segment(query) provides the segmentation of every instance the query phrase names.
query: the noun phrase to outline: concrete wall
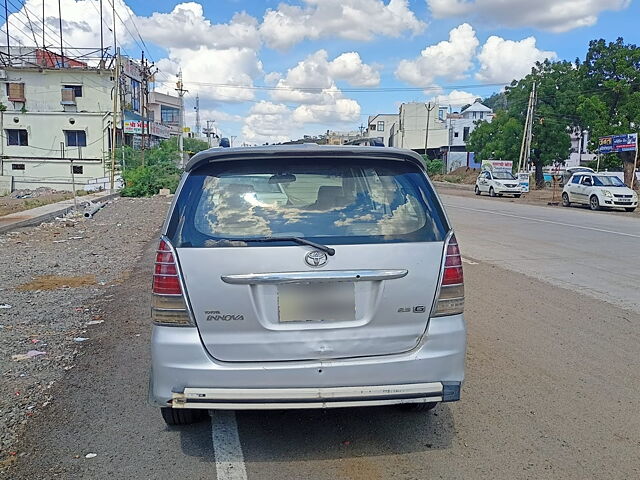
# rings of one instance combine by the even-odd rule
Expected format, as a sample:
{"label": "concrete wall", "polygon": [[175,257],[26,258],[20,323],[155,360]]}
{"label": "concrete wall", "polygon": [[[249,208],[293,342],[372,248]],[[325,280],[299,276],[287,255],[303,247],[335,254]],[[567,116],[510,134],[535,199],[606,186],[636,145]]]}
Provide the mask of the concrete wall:
{"label": "concrete wall", "polygon": [[[382,137],[385,146],[390,146],[390,135],[394,124],[398,123],[399,115],[397,114],[380,114],[378,115],[370,116],[366,136],[370,138],[375,138]],[[377,128],[380,121],[384,122],[384,130],[381,131]]]}
{"label": "concrete wall", "polygon": [[[427,109],[426,104],[416,102],[401,105],[398,125],[399,125],[398,131],[394,136],[394,146],[420,151],[424,151],[426,131]],[[435,149],[447,144],[447,123],[438,118],[438,105],[429,114],[429,126],[428,149]]]}
{"label": "concrete wall", "polygon": [[[104,176],[106,171],[103,159],[108,151],[112,104],[111,91],[113,84],[110,71],[102,70],[76,69],[39,70],[28,68],[18,69],[6,69],[6,82],[24,83],[25,102],[9,101],[5,87],[0,85],[0,100],[8,109],[0,114],[0,126],[2,137],[0,144],[0,176],[13,176],[13,189],[34,188],[45,186],[61,190],[72,190],[71,163],[82,168],[82,173],[75,175],[76,189],[80,189],[89,179]],[[62,97],[61,90],[64,85],[82,85],[82,97],[76,97],[76,105],[64,105],[60,104]],[[86,135],[86,147],[66,146],[64,130],[83,130]],[[27,131],[28,146],[8,145],[6,129],[23,129]]]}

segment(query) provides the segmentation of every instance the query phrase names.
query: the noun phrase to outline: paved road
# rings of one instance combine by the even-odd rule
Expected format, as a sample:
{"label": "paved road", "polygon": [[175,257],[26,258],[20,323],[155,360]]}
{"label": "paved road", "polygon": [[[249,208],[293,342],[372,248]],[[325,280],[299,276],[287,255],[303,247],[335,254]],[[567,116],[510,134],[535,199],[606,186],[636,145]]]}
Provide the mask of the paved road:
{"label": "paved road", "polygon": [[[461,402],[442,405],[429,414],[409,413],[392,408],[295,412],[247,412],[215,414],[212,420],[191,427],[172,429],[165,427],[157,411],[145,405],[149,328],[146,302],[139,301],[146,293],[155,242],[150,243],[140,264],[112,299],[104,299],[105,327],[95,332],[66,380],[54,387],[54,402],[49,410],[33,419],[18,450],[29,454],[20,458],[8,479],[96,478],[283,479],[332,479],[519,478],[640,478],[640,415],[640,319],[636,289],[627,296],[624,283],[607,281],[616,269],[636,280],[632,267],[639,262],[625,250],[639,241],[637,224],[580,211],[518,206],[492,200],[470,201],[444,197],[466,254],[467,318],[469,325],[468,377]],[[552,259],[572,267],[575,279],[544,259],[545,249],[564,252]],[[603,260],[581,259],[587,252],[597,250],[596,241],[604,246]],[[608,291],[615,297],[613,305],[596,299]],[[528,268],[545,281],[513,271]],[[564,224],[582,225],[599,230],[569,227]],[[98,455],[90,460],[83,457],[90,452]],[[510,240],[496,241],[500,233]]]}
{"label": "paved road", "polygon": [[450,195],[441,195],[458,235],[465,256],[518,272],[639,312],[640,308],[640,219],[621,212],[595,212],[582,208],[545,207],[518,203],[506,198],[493,199]]}

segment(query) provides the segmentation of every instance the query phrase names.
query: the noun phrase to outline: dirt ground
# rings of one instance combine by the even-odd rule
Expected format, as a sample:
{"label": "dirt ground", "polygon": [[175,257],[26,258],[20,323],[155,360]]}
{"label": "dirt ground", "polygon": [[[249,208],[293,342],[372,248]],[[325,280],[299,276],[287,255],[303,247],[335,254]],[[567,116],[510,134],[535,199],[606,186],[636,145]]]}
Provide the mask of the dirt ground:
{"label": "dirt ground", "polygon": [[[139,257],[143,248],[156,233],[164,218],[170,199],[163,196],[145,199],[117,199],[112,201],[91,220],[78,216],[0,235],[0,371],[0,468],[4,462],[11,462],[18,431],[27,427],[33,416],[47,407],[51,400],[51,386],[70,370],[83,347],[92,342],[96,329],[103,327],[104,312],[91,301],[95,297],[114,298],[114,288],[126,279]],[[40,197],[25,200],[38,201]]]}
{"label": "dirt ground", "polygon": [[480,169],[478,169],[467,167],[460,167],[445,175],[437,175],[431,176],[432,180],[452,183],[459,184],[473,185],[475,182],[480,172]]}

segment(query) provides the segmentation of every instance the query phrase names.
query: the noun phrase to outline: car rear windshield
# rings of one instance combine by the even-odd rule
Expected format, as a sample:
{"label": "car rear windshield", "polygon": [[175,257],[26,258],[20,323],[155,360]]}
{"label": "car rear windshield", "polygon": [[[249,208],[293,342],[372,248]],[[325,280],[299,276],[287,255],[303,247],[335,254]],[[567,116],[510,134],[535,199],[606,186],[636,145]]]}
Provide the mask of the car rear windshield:
{"label": "car rear windshield", "polygon": [[[254,246],[265,245],[260,239],[276,237],[299,237],[314,241],[333,244],[442,241],[448,230],[445,216],[430,185],[419,167],[409,161],[345,158],[323,159],[265,159],[215,162],[191,172],[182,187],[169,223],[168,235],[176,247]],[[291,245],[290,241],[283,240],[282,245]],[[279,245],[278,241],[267,245]]]}

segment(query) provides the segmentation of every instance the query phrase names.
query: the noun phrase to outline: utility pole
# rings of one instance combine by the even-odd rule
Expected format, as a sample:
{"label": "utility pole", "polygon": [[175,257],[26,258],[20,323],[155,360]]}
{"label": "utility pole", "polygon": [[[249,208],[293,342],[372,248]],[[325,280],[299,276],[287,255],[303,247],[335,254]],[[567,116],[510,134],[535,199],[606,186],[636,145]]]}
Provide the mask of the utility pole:
{"label": "utility pole", "polygon": [[[64,58],[63,44],[62,23],[61,4],[61,0],[58,0],[59,14],[59,26],[60,46],[62,66],[63,68],[64,66],[65,61]],[[44,23],[43,25],[43,30],[44,28]]]}
{"label": "utility pole", "polygon": [[535,115],[534,116],[536,100],[537,100],[536,84],[534,81],[532,89],[532,99],[530,111],[530,116],[529,120],[527,140],[526,152],[526,165],[529,166],[530,164],[530,160],[532,137],[532,132]]}
{"label": "utility pole", "polygon": [[534,82],[530,93],[524,127],[520,153],[518,163],[518,174],[527,166],[530,156],[531,138],[532,128],[536,86],[535,82]]}
{"label": "utility pole", "polygon": [[148,111],[147,105],[145,102],[148,83],[148,76],[145,58],[144,55],[144,51],[142,51],[141,60],[142,74],[142,78],[141,105],[142,120],[141,151],[141,161],[143,166],[147,165],[146,164],[145,159],[145,147],[146,143],[145,126],[147,127],[147,131],[149,126],[148,121]]}
{"label": "utility pole", "polygon": [[211,141],[213,132],[211,126],[215,121],[216,120],[208,120],[206,121],[207,127],[206,125],[205,135],[206,133],[209,148],[211,148]]}
{"label": "utility pole", "polygon": [[8,13],[7,0],[5,0],[4,3],[4,7],[6,23],[5,26],[6,34],[7,50],[7,54],[9,62],[8,64],[11,65],[10,46],[9,21],[9,17]]}
{"label": "utility pole", "polygon": [[365,128],[362,124],[359,126],[360,134],[362,136],[365,129]]}
{"label": "utility pole", "polygon": [[118,100],[120,92],[120,81],[119,77],[120,71],[120,54],[119,47],[116,52],[115,74],[114,79],[113,100],[112,123],[111,159],[110,188],[111,192],[114,192],[115,172],[115,158],[116,152],[117,130],[116,126],[117,124],[117,118]]}
{"label": "utility pole", "polygon": [[195,103],[196,119],[195,128],[197,137],[200,137],[201,133],[200,113],[199,100],[199,94],[196,94],[196,105]]}
{"label": "utility pole", "polygon": [[179,144],[180,162],[180,166],[182,166],[184,162],[184,144],[183,140],[184,128],[184,95],[189,91],[184,88],[182,73],[181,68],[177,76],[178,80],[176,84],[177,88],[175,89],[178,93],[180,100],[180,134],[178,140]]}
{"label": "utility pole", "polygon": [[[103,68],[104,64],[104,45],[103,22],[103,0],[99,0],[100,14],[100,53],[101,57],[100,64],[100,68]],[[44,12],[43,14],[43,40],[44,38]],[[44,2],[43,3],[43,13],[44,11]],[[43,45],[44,48],[44,42]],[[116,0],[111,0],[114,1]]]}
{"label": "utility pole", "polygon": [[427,156],[428,142],[429,133],[430,115],[431,111],[435,108],[435,104],[431,106],[431,102],[428,102],[425,106],[427,110],[426,124],[425,143],[425,157]]}

